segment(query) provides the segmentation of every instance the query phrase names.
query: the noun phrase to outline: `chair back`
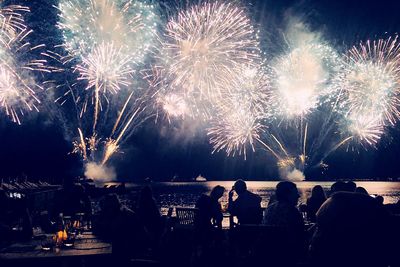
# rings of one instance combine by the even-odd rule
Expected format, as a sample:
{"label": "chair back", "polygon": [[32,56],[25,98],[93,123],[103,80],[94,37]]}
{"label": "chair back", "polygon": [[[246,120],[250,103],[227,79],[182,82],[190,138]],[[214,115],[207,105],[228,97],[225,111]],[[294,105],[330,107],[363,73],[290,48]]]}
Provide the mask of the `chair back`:
{"label": "chair back", "polygon": [[183,225],[194,225],[195,218],[197,213],[198,209],[194,208],[188,208],[176,207],[176,215],[178,220],[178,224]]}

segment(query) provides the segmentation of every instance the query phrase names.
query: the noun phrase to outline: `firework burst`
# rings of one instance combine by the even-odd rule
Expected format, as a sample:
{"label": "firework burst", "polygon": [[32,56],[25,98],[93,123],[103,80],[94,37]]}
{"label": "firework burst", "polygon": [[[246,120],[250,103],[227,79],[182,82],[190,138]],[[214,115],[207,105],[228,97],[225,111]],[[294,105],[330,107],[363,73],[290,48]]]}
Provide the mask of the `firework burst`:
{"label": "firework burst", "polygon": [[[79,113],[78,120],[80,125],[89,123],[91,130],[87,135],[85,126],[78,129],[80,138],[74,142],[74,153],[80,153],[86,162],[98,162],[102,167],[113,154],[118,151],[122,141],[131,134],[133,129],[141,123],[143,118],[140,114],[145,110],[142,99],[147,97],[147,93],[132,89],[129,93],[123,90],[134,86],[138,87],[139,67],[143,65],[155,41],[158,22],[157,6],[150,0],[119,0],[115,1],[107,0],[61,0],[58,6],[59,14],[59,21],[58,26],[62,31],[64,39],[63,47],[69,53],[65,56],[55,54],[55,58],[61,58],[62,64],[73,64],[73,70],[79,74],[77,80],[85,82],[85,86],[81,86],[81,83],[74,83],[68,92],[57,100],[64,102],[65,97],[71,95]],[[113,129],[106,126],[113,120]]]}
{"label": "firework burst", "polygon": [[91,89],[91,97],[83,97],[84,92],[77,92],[76,100],[82,100],[82,115],[86,110],[89,103],[94,103],[94,125],[100,112],[102,97],[108,102],[111,94],[116,94],[124,87],[128,87],[138,66],[144,62],[146,56],[149,52],[155,39],[158,22],[156,6],[149,1],[129,1],[91,0],[87,1],[81,0],[65,0],[60,2],[58,7],[60,20],[58,26],[62,31],[64,39],[63,47],[68,52],[67,56],[60,56],[62,63],[67,64],[76,60],[79,62],[72,68],[79,73],[79,80],[87,80],[86,90]]}
{"label": "firework burst", "polygon": [[258,118],[250,111],[244,108],[240,109],[235,109],[225,114],[221,114],[220,118],[212,123],[212,125],[208,130],[208,134],[210,137],[210,142],[213,146],[215,151],[225,150],[228,155],[236,155],[234,154],[243,155],[246,159],[246,149],[249,145],[254,152],[254,141],[260,138],[260,133],[264,127],[258,120]]}
{"label": "firework burst", "polygon": [[238,74],[243,71],[243,68],[257,69],[261,61],[256,33],[253,28],[243,9],[232,4],[219,2],[210,3],[206,2],[199,5],[195,5],[188,9],[180,12],[176,18],[172,18],[168,23],[162,40],[160,61],[164,67],[163,80],[164,90],[182,96],[187,104],[193,116],[202,116],[209,120],[213,112],[209,109],[214,106],[231,91],[233,79],[237,79]]}
{"label": "firework burst", "polygon": [[138,63],[142,62],[150,49],[155,36],[158,19],[156,8],[150,1],[133,1],[119,0],[115,1],[107,0],[62,0],[58,6],[60,19],[58,26],[63,31],[64,42],[64,46],[69,53],[69,57],[65,60],[77,58],[85,57],[93,51],[98,46],[104,43],[114,43],[115,46],[120,48],[124,54],[132,56],[133,61]]}
{"label": "firework burst", "polygon": [[243,155],[246,159],[246,149],[250,147],[253,152],[255,141],[260,139],[260,134],[266,129],[262,122],[269,116],[268,112],[269,90],[269,80],[263,68],[253,69],[243,68],[240,77],[231,81],[232,87],[230,94],[227,94],[225,99],[221,99],[216,108],[217,111],[211,121],[211,126],[208,130],[208,134],[210,138],[210,142],[213,146],[215,151],[225,150],[228,155]]}
{"label": "firework burst", "polygon": [[79,80],[87,80],[87,89],[94,88],[101,91],[105,96],[107,92],[114,94],[120,90],[122,86],[128,86],[131,84],[131,80],[134,70],[131,66],[131,58],[123,53],[111,43],[107,44],[104,43],[97,47],[86,57],[82,57],[82,63],[76,67],[80,74]]}
{"label": "firework burst", "polygon": [[273,67],[275,78],[276,78],[273,97],[276,101],[277,105],[277,115],[290,119],[294,118],[303,117],[321,105],[323,97],[332,93],[328,84],[332,74],[337,66],[338,54],[329,46],[322,43],[313,43],[311,44],[304,44],[293,49],[286,55],[279,57]]}
{"label": "firework burst", "polygon": [[372,42],[368,41],[352,48],[345,58],[346,65],[344,71],[338,75],[335,83],[341,93],[342,100],[339,107],[345,117],[346,129],[354,138],[358,142],[373,146],[380,140],[386,126],[393,125],[400,119],[400,44],[397,36],[394,38],[382,39]]}
{"label": "firework burst", "polygon": [[37,95],[38,90],[43,91],[44,83],[37,81],[34,72],[51,72],[54,68],[47,66],[47,61],[42,59],[31,59],[28,53],[32,53],[33,50],[38,50],[44,47],[44,45],[40,45],[32,47],[29,42],[25,42],[25,38],[33,32],[24,24],[23,13],[30,11],[27,7],[19,6],[8,6],[0,9],[0,21],[1,25],[0,32],[0,107],[11,120],[16,123],[21,124],[21,116],[28,112],[35,110],[38,111],[38,105],[40,101]]}

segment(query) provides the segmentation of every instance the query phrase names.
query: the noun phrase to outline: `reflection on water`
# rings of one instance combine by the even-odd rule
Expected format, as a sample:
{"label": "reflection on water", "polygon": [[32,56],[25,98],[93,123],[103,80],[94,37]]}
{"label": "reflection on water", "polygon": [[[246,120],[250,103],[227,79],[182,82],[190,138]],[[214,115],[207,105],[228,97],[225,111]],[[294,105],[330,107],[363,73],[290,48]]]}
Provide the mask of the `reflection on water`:
{"label": "reflection on water", "polygon": [[[225,187],[226,191],[221,201],[223,205],[226,204],[228,197],[228,193],[234,182],[232,181],[212,181],[208,182],[184,182],[174,183],[170,182],[156,183],[152,184],[154,195],[160,206],[164,214],[168,208],[174,206],[193,207],[196,201],[201,194],[210,192],[213,187],[217,185],[221,185]],[[356,182],[358,186],[364,187],[370,194],[383,196],[385,203],[396,203],[400,198],[400,182],[374,182],[368,181],[366,182]],[[262,206],[266,207],[270,197],[273,193],[278,182],[266,181],[248,181],[247,184],[249,190],[261,196],[262,198]],[[311,191],[312,187],[318,184],[322,186],[327,194],[329,194],[329,190],[333,182],[296,182],[297,186],[301,194],[301,197],[298,203],[305,203]],[[133,189],[142,186],[137,184],[126,184],[126,187]],[[107,183],[111,185],[116,183]]]}

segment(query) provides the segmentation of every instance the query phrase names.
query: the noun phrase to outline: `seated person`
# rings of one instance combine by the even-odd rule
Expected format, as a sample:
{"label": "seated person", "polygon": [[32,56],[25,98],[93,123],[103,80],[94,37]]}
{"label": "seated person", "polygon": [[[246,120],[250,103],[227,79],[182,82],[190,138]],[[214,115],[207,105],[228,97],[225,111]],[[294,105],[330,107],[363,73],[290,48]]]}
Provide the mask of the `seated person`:
{"label": "seated person", "polygon": [[222,225],[223,215],[221,210],[221,206],[219,200],[223,195],[225,188],[217,184],[211,191],[210,195],[203,194],[199,199],[196,204],[196,208],[198,209],[198,214],[197,212],[196,217],[195,224],[198,229],[209,229],[214,226],[222,230]]}
{"label": "seated person", "polygon": [[319,185],[317,185],[313,187],[311,195],[307,200],[307,205],[306,210],[308,219],[312,222],[316,222],[316,214],[321,205],[326,201],[326,197],[323,188]]}
{"label": "seated person", "polygon": [[305,241],[305,234],[303,218],[296,207],[299,197],[300,196],[296,186],[293,182],[285,181],[278,183],[276,187],[276,201],[267,208],[265,214],[263,224],[271,226],[275,226],[283,229],[286,234],[285,238],[287,239],[287,250],[291,252],[296,253],[295,257],[299,256],[303,252]]}
{"label": "seated person", "polygon": [[89,196],[86,192],[84,187],[80,184],[75,183],[70,180],[66,180],[61,191],[58,196],[55,214],[63,213],[63,215],[73,216],[77,213],[84,213],[88,220],[92,212],[91,203]]}
{"label": "seated person", "polygon": [[113,250],[113,254],[117,255],[121,260],[145,256],[149,247],[148,240],[149,240],[148,235],[143,225],[136,214],[132,210],[122,206],[118,198],[115,194],[111,194],[104,197],[100,203],[101,209],[100,213],[93,225],[95,232],[104,239],[112,242]]}
{"label": "seated person", "polygon": [[4,240],[26,239],[30,239],[32,237],[33,233],[32,221],[28,207],[27,199],[23,197],[22,199],[16,198],[9,198],[5,192],[2,189],[0,192],[0,236],[4,237]]}
{"label": "seated person", "polygon": [[337,192],[330,197],[321,207],[317,213],[317,228],[312,240],[310,248],[311,256],[315,266],[372,266],[376,267],[388,265],[389,254],[388,242],[389,233],[395,232],[390,229],[390,219],[383,206],[378,203],[375,199],[367,195],[353,192]]}
{"label": "seated person", "polygon": [[136,212],[147,231],[151,236],[154,241],[157,241],[160,237],[162,233],[163,228],[160,211],[154,198],[152,190],[150,186],[146,186],[142,188],[137,206]]}
{"label": "seated person", "polygon": [[[237,180],[229,193],[229,203],[228,205],[229,211],[233,216],[237,216],[239,224],[261,224],[262,218],[261,197],[247,190],[247,186],[245,182],[241,179]],[[233,201],[233,194],[236,190],[237,195],[238,195],[237,199]]]}

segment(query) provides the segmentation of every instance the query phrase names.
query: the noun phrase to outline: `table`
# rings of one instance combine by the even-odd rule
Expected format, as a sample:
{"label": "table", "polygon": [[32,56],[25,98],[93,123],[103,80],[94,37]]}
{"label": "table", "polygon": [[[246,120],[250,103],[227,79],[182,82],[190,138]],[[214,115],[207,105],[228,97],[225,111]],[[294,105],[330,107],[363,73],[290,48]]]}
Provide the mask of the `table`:
{"label": "table", "polygon": [[[70,248],[56,248],[50,251],[43,251],[41,245],[42,241],[40,240],[33,239],[29,241],[16,243],[5,248],[0,251],[0,263],[6,263],[5,267],[13,265],[17,266],[22,265],[23,262],[27,263],[38,262],[48,263],[49,266],[54,264],[56,262],[63,262],[62,266],[75,266],[76,263],[88,258],[110,256],[112,252],[112,248],[111,244],[103,241],[98,238],[90,232],[85,232],[75,240],[74,246]],[[74,262],[74,264],[65,264],[65,262]]]}

